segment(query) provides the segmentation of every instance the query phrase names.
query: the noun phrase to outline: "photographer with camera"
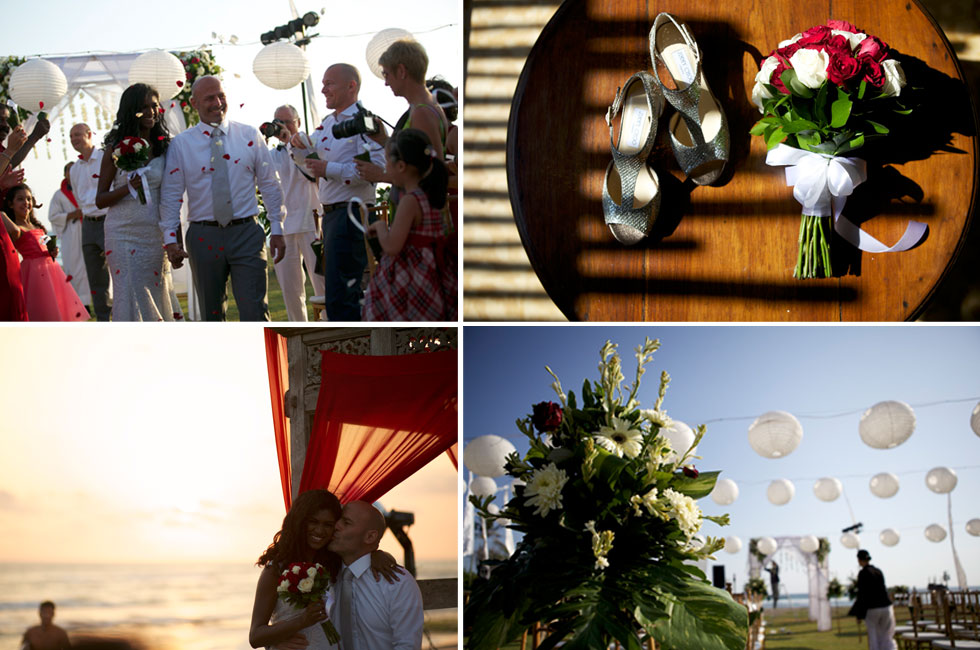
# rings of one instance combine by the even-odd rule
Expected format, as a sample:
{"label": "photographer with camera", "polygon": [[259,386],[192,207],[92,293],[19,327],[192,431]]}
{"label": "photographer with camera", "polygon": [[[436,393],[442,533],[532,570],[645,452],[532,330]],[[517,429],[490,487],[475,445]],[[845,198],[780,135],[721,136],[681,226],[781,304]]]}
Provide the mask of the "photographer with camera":
{"label": "photographer with camera", "polygon": [[299,132],[300,120],[297,110],[292,105],[283,105],[276,109],[273,121],[261,125],[260,130],[266,138],[275,137],[282,143],[269,150],[273,163],[279,175],[286,215],[283,224],[283,232],[286,243],[286,255],[275,264],[276,277],[281,287],[289,321],[307,322],[308,318],[306,300],[304,266],[314,289],[314,295],[324,295],[324,277],[315,273],[316,256],[311,244],[316,240],[319,226],[317,215],[319,208],[316,179],[305,169],[305,156],[310,150],[295,150],[289,140]]}
{"label": "photographer with camera", "polygon": [[[306,160],[307,170],[322,180],[319,185],[319,200],[323,205],[322,223],[324,250],[325,308],[330,321],[357,321],[361,319],[362,278],[367,262],[363,232],[348,219],[348,205],[355,196],[370,208],[375,202],[375,182],[363,179],[355,166],[355,156],[367,157],[370,162],[383,168],[385,163],[383,150],[365,135],[368,129],[379,129],[378,121],[357,102],[360,85],[360,75],[355,67],[343,62],[328,67],[323,76],[322,92],[326,100],[326,106],[334,112],[326,116],[312,137],[313,150],[319,158]],[[296,150],[308,149],[299,133],[290,141]]]}

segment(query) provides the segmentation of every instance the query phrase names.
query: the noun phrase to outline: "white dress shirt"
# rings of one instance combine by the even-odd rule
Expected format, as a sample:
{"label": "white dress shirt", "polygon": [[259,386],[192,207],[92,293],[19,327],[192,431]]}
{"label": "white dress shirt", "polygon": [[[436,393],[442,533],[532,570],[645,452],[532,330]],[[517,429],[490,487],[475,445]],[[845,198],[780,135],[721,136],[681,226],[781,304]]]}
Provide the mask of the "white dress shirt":
{"label": "white dress shirt", "polygon": [[104,216],[107,212],[107,208],[97,208],[95,202],[102,160],[104,152],[102,149],[95,149],[88,161],[79,158],[74,163],[69,171],[72,190],[83,216]]}
{"label": "white dress shirt", "polygon": [[[180,222],[180,205],[185,189],[187,193],[189,222],[214,220],[211,182],[213,166],[211,162],[211,126],[202,122],[173,138],[168,149],[160,199],[160,221],[165,245],[176,242],[176,235]],[[220,136],[221,146],[226,153],[234,219],[256,216],[259,210],[255,194],[256,185],[261,192],[271,227],[271,235],[281,235],[283,217],[281,189],[274,165],[260,133],[255,127],[226,120],[220,126],[225,135]]]}
{"label": "white dress shirt", "polygon": [[[291,156],[293,149],[291,145],[287,144],[270,150],[270,154],[278,172],[283,194],[283,201],[286,212],[283,228],[283,234],[293,234],[314,231],[315,227],[312,210],[320,208],[317,196],[317,185],[305,168],[301,171]],[[296,159],[303,160],[303,154],[310,150],[298,150]]]}
{"label": "white dress shirt", "polygon": [[[367,553],[348,566],[353,574],[351,612],[354,648],[345,650],[420,650],[423,631],[423,612],[421,594],[416,582],[409,573],[400,574],[397,582],[389,583],[383,578],[377,582],[370,570],[371,554]],[[341,636],[339,585],[334,586],[336,597],[329,616]]]}
{"label": "white dress shirt", "polygon": [[353,104],[339,113],[335,112],[325,117],[320,126],[310,135],[319,158],[328,162],[325,177],[319,180],[319,201],[323,204],[339,203],[356,197],[367,203],[376,204],[375,184],[362,180],[357,172],[354,156],[363,153],[365,143],[371,148],[370,157],[372,163],[385,167],[385,156],[383,147],[363,135],[356,135],[349,138],[335,139],[332,133],[332,128],[334,124],[348,120],[357,112],[357,105]]}

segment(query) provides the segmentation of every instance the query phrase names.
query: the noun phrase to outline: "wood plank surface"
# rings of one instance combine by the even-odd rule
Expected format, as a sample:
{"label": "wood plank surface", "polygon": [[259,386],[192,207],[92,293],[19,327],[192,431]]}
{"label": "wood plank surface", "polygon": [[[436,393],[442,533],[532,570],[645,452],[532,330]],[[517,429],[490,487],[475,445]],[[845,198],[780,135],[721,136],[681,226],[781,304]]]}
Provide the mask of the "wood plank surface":
{"label": "wood plank surface", "polygon": [[[530,261],[550,297],[569,319],[604,321],[888,321],[913,319],[925,306],[959,250],[977,202],[976,116],[955,58],[941,30],[914,0],[825,0],[799,4],[783,0],[743,0],[727,2],[612,0],[569,0],[558,10],[531,51],[517,87],[508,126],[507,173],[515,219]],[[884,254],[860,253],[839,239],[835,241],[835,269],[848,269],[838,278],[800,281],[793,278],[800,211],[781,169],[765,165],[765,143],[747,133],[760,114],[748,99],[759,62],[783,39],[829,19],[846,20],[879,37],[902,54],[910,85],[925,82],[937,92],[915,121],[922,128],[879,159],[869,160],[869,180],[857,189],[845,212],[886,245],[897,241],[910,218],[929,224],[927,241],[909,252]],[[666,140],[667,111],[662,119],[652,161],[660,177],[663,205],[655,228],[662,237],[652,237],[631,248],[616,243],[602,219],[601,196],[603,174],[610,159],[608,130],[603,117],[617,89],[634,71],[651,68],[647,43],[649,28],[659,11],[669,11],[690,26],[703,52],[703,70],[730,123],[732,150],[728,168],[716,187],[699,187],[684,179]]]}

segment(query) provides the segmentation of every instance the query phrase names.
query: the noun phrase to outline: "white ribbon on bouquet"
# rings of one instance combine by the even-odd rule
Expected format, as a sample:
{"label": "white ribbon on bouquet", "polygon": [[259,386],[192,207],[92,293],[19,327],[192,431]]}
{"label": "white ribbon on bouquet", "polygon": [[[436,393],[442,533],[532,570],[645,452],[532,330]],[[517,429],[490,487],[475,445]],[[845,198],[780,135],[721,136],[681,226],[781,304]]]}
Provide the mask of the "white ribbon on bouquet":
{"label": "white ribbon on bouquet", "polygon": [[127,187],[129,188],[129,192],[133,198],[139,201],[139,196],[136,189],[128,181],[130,181],[137,176],[140,177],[144,194],[146,201],[146,205],[151,205],[152,201],[147,174],[149,171],[149,165],[130,171],[127,178]]}
{"label": "white ribbon on bouquet", "polygon": [[787,166],[785,173],[787,185],[794,188],[794,197],[803,207],[803,214],[822,217],[833,216],[835,231],[848,242],[863,251],[875,253],[906,251],[917,245],[926,234],[927,224],[910,220],[900,240],[892,246],[887,246],[841,215],[847,198],[859,184],[867,179],[866,162],[861,158],[838,157],[806,151],[781,144],[767,153],[766,164],[772,166]]}

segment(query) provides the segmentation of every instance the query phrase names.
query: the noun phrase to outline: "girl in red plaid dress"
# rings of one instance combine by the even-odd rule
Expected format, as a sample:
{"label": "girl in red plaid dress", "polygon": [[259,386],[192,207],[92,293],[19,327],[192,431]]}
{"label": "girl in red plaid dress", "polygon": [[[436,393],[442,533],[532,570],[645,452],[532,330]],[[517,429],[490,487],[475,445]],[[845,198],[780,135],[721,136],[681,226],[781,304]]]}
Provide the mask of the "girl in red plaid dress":
{"label": "girl in red plaid dress", "polygon": [[384,253],[366,291],[362,320],[387,321],[457,321],[457,261],[455,236],[444,215],[447,199],[448,172],[444,163],[439,159],[426,134],[418,129],[409,128],[395,133],[389,140],[386,149],[386,170],[394,184],[404,189],[391,226],[383,221],[375,222],[368,227],[367,236],[376,236]]}

